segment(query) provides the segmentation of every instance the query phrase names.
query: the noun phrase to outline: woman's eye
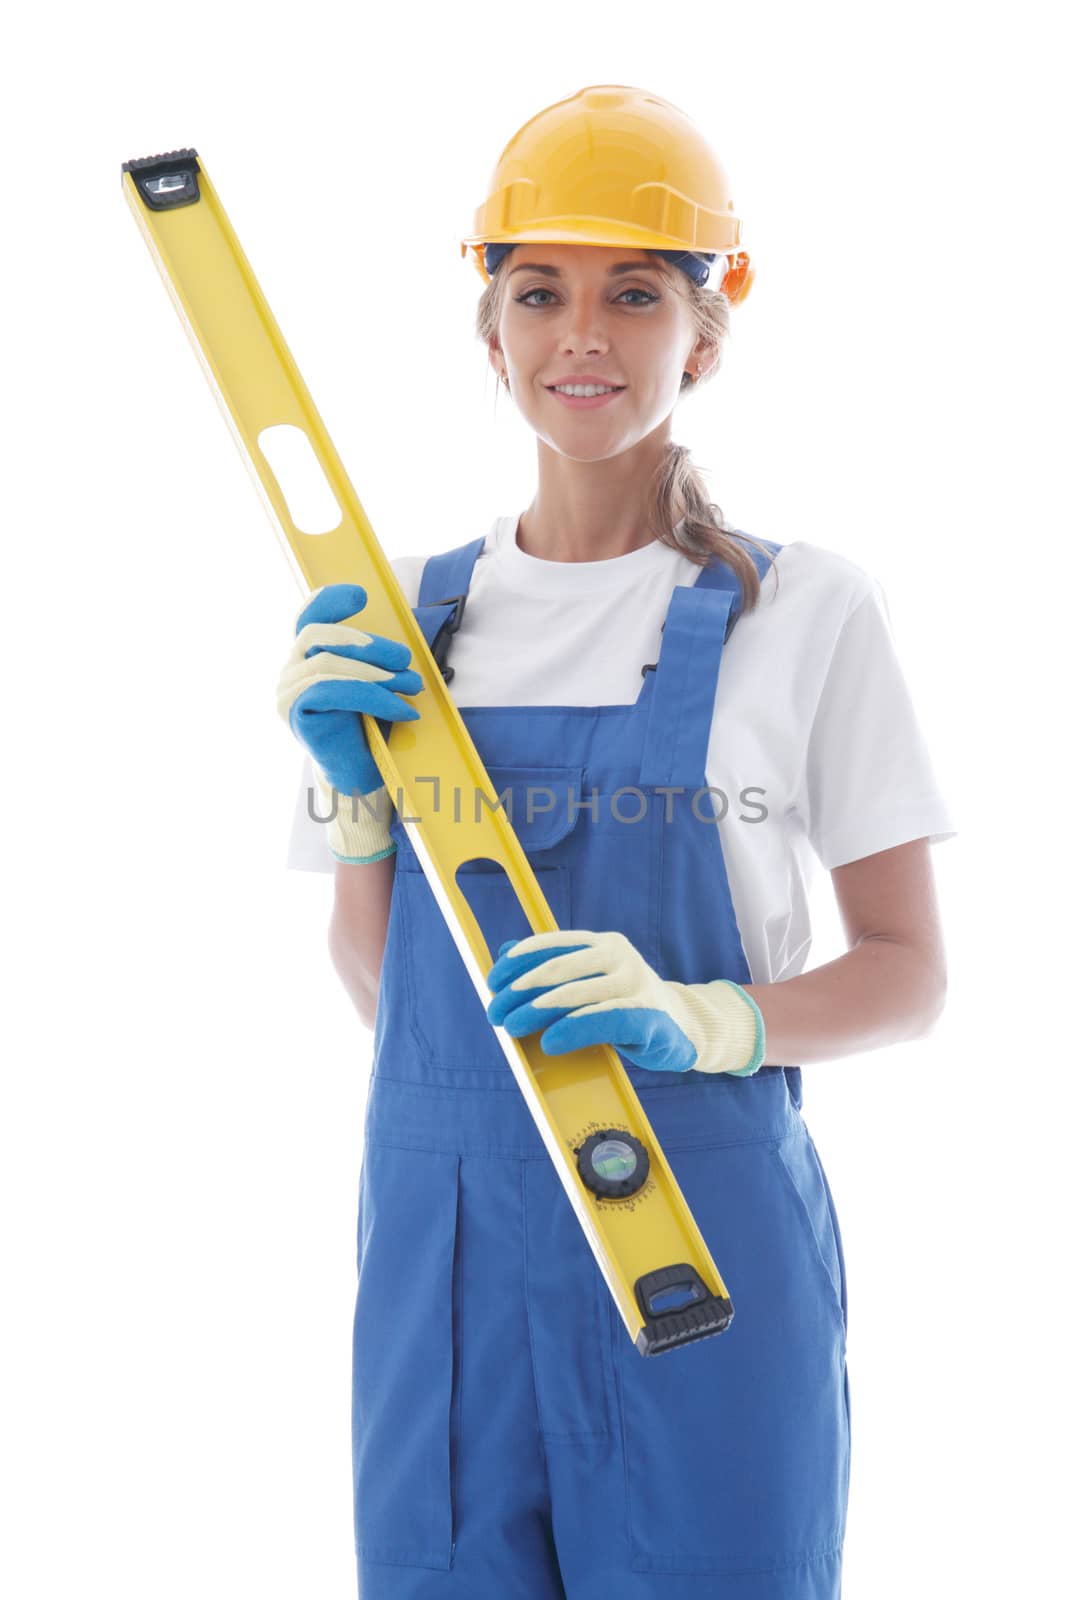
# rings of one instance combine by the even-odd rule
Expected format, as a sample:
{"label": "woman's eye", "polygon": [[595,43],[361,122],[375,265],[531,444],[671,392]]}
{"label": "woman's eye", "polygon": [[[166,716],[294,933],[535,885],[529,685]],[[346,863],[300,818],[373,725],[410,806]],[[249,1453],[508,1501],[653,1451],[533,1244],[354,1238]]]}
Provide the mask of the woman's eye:
{"label": "woman's eye", "polygon": [[[622,302],[627,295],[642,295],[645,299],[637,304],[655,303],[660,297],[646,290],[637,288],[629,288],[617,297]],[[535,305],[530,296],[546,294],[552,296],[552,291],[535,287],[516,297],[516,303]],[[536,305],[543,305],[545,302],[537,302]]]}

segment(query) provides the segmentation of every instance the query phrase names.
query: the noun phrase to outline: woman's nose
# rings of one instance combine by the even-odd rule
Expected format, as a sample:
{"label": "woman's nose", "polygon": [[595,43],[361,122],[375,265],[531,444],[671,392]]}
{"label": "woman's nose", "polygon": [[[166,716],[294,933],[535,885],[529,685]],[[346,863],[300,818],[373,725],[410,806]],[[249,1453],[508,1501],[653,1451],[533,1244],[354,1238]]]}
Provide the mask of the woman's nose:
{"label": "woman's nose", "polygon": [[564,319],[560,348],[565,352],[586,351],[600,351],[605,348],[606,336],[599,324],[600,310],[596,297],[585,298],[578,294],[572,301],[569,316]]}
{"label": "woman's nose", "polygon": [[589,319],[575,317],[570,320],[560,340],[560,351],[565,354],[594,353],[602,353],[607,347],[607,336]]}

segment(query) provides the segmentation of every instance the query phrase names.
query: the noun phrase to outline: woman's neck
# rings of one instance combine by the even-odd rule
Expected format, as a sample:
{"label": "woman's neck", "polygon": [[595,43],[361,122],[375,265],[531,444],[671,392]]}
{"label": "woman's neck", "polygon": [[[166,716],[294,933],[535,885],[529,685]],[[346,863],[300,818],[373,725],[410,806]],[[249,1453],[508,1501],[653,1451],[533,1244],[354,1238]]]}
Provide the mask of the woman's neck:
{"label": "woman's neck", "polygon": [[521,514],[516,529],[516,544],[523,552],[539,559],[564,562],[589,562],[609,559],[623,555],[653,542],[655,536],[646,525],[625,527],[605,519],[602,509],[598,511],[595,525],[584,523],[579,527],[562,525],[558,520],[546,530],[532,507]]}
{"label": "woman's neck", "polygon": [[[622,556],[654,542],[649,509],[650,489],[669,440],[669,419],[630,449],[604,460],[584,461],[565,457],[538,438],[538,487],[530,506],[521,514],[516,530],[516,544],[521,551],[539,559],[564,562],[593,562]],[[680,504],[671,521],[677,521],[685,511]]]}

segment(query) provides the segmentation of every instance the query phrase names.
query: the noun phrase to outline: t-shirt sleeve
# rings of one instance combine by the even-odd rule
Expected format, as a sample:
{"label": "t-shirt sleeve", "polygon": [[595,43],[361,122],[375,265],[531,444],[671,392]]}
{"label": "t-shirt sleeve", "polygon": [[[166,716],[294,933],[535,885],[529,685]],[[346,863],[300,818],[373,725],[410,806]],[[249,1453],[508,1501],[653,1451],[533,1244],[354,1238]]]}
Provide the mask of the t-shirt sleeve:
{"label": "t-shirt sleeve", "polygon": [[[316,871],[333,874],[335,858],[327,845],[325,820],[316,820],[322,809],[322,800],[315,790],[313,767],[310,755],[293,739],[297,759],[302,758],[300,778],[289,838],[286,866],[290,870]],[[426,556],[405,556],[390,560],[390,565],[409,603],[413,606],[416,602]]]}
{"label": "t-shirt sleeve", "polygon": [[870,577],[860,600],[846,617],[836,641],[812,723],[798,805],[813,849],[827,870],[924,836],[933,844],[957,836],[954,824],[934,773],[932,761],[897,653],[884,594],[876,580]]}

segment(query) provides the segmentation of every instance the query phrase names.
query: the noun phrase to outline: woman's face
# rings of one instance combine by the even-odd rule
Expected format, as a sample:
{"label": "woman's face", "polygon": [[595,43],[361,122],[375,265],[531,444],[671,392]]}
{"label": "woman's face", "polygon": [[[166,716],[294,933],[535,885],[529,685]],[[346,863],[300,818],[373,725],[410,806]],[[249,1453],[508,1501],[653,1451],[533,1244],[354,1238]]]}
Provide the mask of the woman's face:
{"label": "woman's face", "polygon": [[[667,289],[644,249],[538,243],[515,246],[497,270],[507,272],[498,333],[500,348],[491,358],[498,373],[506,371],[514,402],[537,435],[569,458],[597,461],[633,447],[668,418],[678,400],[683,372],[700,345],[686,299]],[[551,390],[573,374],[588,375],[595,381],[622,386],[619,394],[596,406],[569,406]]]}

